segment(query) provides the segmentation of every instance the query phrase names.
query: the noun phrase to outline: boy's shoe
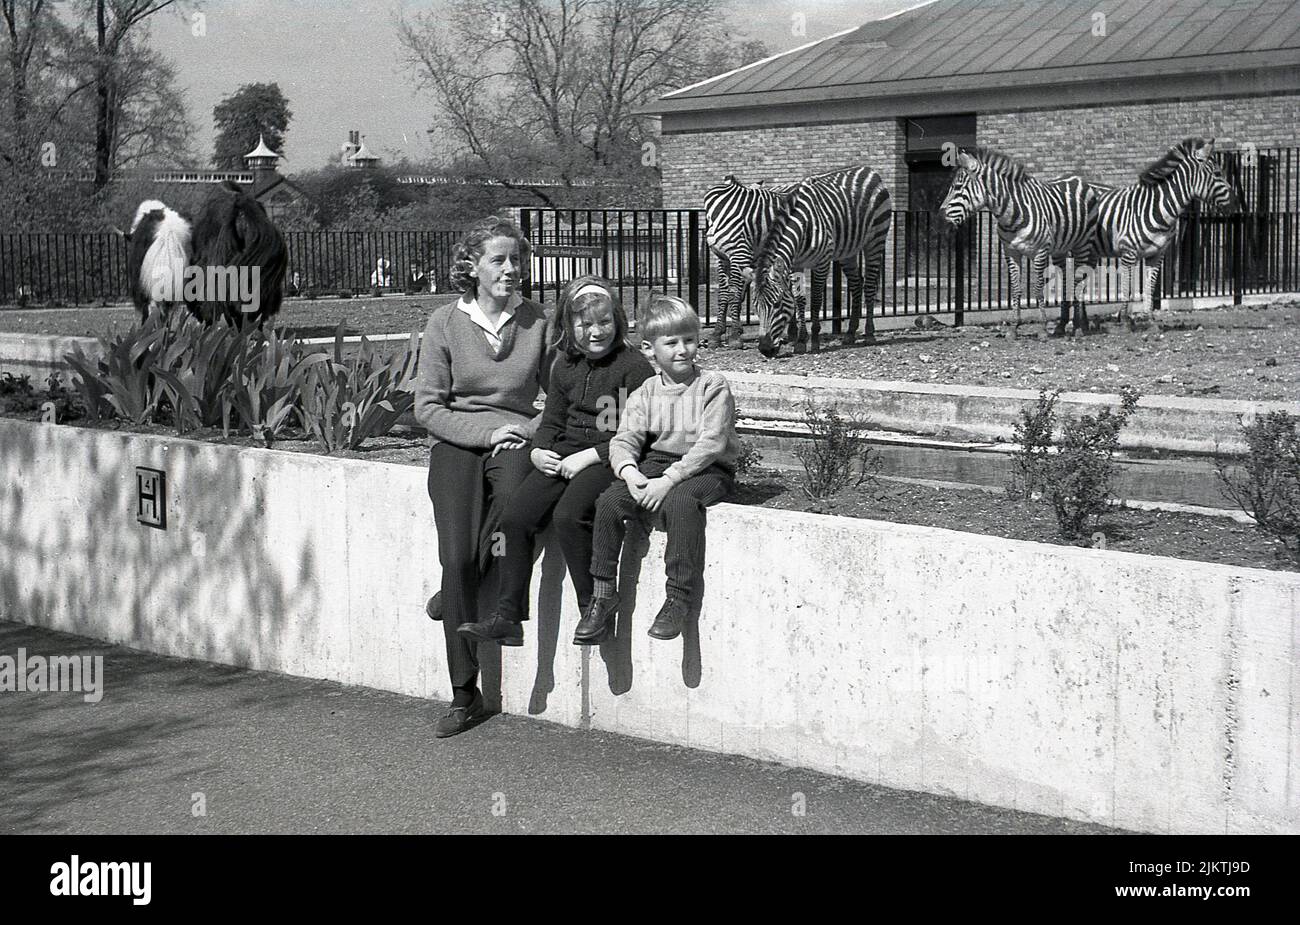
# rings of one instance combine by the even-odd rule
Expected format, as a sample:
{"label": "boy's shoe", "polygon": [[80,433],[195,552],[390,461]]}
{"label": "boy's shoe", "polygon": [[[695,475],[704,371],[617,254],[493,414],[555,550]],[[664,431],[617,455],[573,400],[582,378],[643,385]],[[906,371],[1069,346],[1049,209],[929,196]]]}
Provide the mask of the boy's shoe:
{"label": "boy's shoe", "polygon": [[443,617],[441,595],[440,591],[434,594],[426,603],[426,614],[431,620],[438,621],[442,621]]}
{"label": "boy's shoe", "polygon": [[440,738],[453,736],[462,732],[483,721],[488,715],[483,700],[481,692],[476,692],[474,699],[468,706],[460,707],[452,707],[447,714],[438,720],[435,727],[435,736]]}
{"label": "boy's shoe", "polygon": [[617,610],[618,602],[617,595],[606,597],[593,597],[575,630],[574,645],[590,645],[598,643],[608,631],[610,619]]}
{"label": "boy's shoe", "polygon": [[458,634],[484,641],[493,641],[505,646],[522,646],[524,637],[521,623],[508,620],[494,613],[485,620],[463,624],[457,627]]}
{"label": "boy's shoe", "polygon": [[686,617],[686,605],[673,597],[669,596],[658,613],[648,632],[651,637],[663,640],[669,640],[677,638],[681,633]]}

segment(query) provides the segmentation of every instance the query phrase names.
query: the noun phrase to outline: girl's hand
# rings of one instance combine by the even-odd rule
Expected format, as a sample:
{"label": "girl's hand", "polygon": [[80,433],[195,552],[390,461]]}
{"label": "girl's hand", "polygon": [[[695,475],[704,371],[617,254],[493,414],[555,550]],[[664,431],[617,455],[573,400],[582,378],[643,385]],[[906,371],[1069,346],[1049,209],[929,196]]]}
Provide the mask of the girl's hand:
{"label": "girl's hand", "polygon": [[561,459],[558,454],[553,451],[538,448],[531,451],[530,458],[534,467],[546,475],[554,477],[559,474]]}
{"label": "girl's hand", "polygon": [[570,479],[592,465],[599,462],[599,456],[593,448],[572,454],[566,457],[560,462],[559,469],[560,476],[566,479]]}

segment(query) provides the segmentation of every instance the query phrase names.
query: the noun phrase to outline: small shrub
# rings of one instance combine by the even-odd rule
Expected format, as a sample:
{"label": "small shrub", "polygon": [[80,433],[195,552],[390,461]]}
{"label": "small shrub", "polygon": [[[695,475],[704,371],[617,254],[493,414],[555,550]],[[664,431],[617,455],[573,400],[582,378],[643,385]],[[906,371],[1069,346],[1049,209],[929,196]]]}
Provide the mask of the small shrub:
{"label": "small shrub", "polygon": [[246,356],[247,341],[255,335],[251,332],[241,333],[222,318],[209,327],[204,325],[187,312],[177,312],[169,322],[169,328],[174,328],[175,338],[155,363],[155,372],[162,377],[179,435],[198,427],[214,427],[222,422],[227,394],[232,384],[242,356]]}
{"label": "small shrub", "polygon": [[282,335],[273,329],[269,331],[255,331],[246,338],[241,338],[241,348],[236,371],[228,389],[223,393],[222,421],[223,431],[228,437],[232,416],[257,439],[269,446],[285,432],[298,408],[303,384],[312,367],[329,360],[328,355],[321,353],[304,354],[304,346],[291,334]]}
{"label": "small shrub", "polygon": [[404,351],[396,351],[385,361],[379,359],[370,341],[363,336],[357,351],[346,362],[343,356],[344,323],[336,329],[333,359],[321,354],[327,361],[311,367],[304,382],[300,413],[303,428],[315,436],[322,448],[329,454],[341,449],[356,449],[369,437],[387,434],[400,417],[414,406],[413,385],[418,365],[419,329],[413,332]]}
{"label": "small shrub", "polygon": [[349,299],[353,298],[353,291],[346,289],[342,289],[338,291],[337,296],[340,299]]}
{"label": "small shrub", "polygon": [[96,421],[106,414],[112,414],[137,424],[152,423],[165,394],[166,376],[154,376],[154,359],[157,351],[165,349],[171,333],[159,313],[150,315],[145,321],[121,334],[101,338],[102,349],[100,358],[91,359],[78,347],[64,358],[74,370],[74,384],[82,398],[88,414]]}
{"label": "small shrub", "polygon": [[1231,475],[1227,460],[1217,459],[1217,472],[1222,493],[1242,510],[1254,518],[1260,529],[1281,539],[1295,554],[1300,555],[1300,420],[1284,411],[1274,411],[1241,426],[1248,450],[1239,475]]}
{"label": "small shrub", "polygon": [[804,491],[811,500],[819,500],[832,496],[841,490],[874,479],[881,465],[879,454],[856,434],[868,426],[868,418],[854,415],[846,418],[834,407],[821,411],[810,400],[803,411],[803,419],[810,432],[810,439],[794,450],[804,469]]}
{"label": "small shrub", "polygon": [[[739,476],[752,471],[760,465],[762,460],[762,453],[750,443],[743,439],[739,439],[740,451],[736,463],[736,475]],[[733,420],[733,427],[743,415],[738,407],[734,409]]]}
{"label": "small shrub", "polygon": [[1057,453],[1047,458],[1044,468],[1045,494],[1052,504],[1062,535],[1068,539],[1076,539],[1090,530],[1107,508],[1114,471],[1113,455],[1118,445],[1119,434],[1133,412],[1141,393],[1130,385],[1121,388],[1121,407],[1117,413],[1106,407],[1097,416],[1085,415],[1064,423]]}
{"label": "small shrub", "polygon": [[1056,422],[1055,406],[1061,390],[1057,389],[1049,394],[1046,389],[1041,389],[1035,406],[1021,409],[1021,419],[1013,428],[1013,439],[1018,447],[1012,455],[1012,473],[1006,489],[1007,496],[1014,499],[1026,500],[1045,491],[1044,475],[1052,444],[1052,437]]}

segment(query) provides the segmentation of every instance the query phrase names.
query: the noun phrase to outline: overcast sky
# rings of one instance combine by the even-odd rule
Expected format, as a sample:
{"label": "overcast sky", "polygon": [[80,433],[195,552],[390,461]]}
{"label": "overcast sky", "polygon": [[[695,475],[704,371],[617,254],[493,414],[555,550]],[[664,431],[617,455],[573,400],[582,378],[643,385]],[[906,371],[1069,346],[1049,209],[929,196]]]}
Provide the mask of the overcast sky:
{"label": "overcast sky", "polygon": [[[152,19],[152,43],[176,64],[198,132],[195,147],[205,162],[211,156],[213,135],[211,112],[216,103],[246,82],[278,82],[293,111],[283,167],[288,172],[317,168],[336,155],[350,128],[360,130],[369,146],[382,156],[421,159],[432,154],[426,135],[432,113],[430,96],[416,94],[409,73],[404,69],[393,23],[397,17],[443,7],[445,0],[207,0],[198,6],[205,15],[206,35],[195,37],[192,27],[192,5],[183,11],[164,11]],[[763,40],[773,52],[786,50],[916,4],[917,0],[735,0],[731,17],[735,33]],[[806,20],[806,36],[794,35],[792,25],[796,12]]]}

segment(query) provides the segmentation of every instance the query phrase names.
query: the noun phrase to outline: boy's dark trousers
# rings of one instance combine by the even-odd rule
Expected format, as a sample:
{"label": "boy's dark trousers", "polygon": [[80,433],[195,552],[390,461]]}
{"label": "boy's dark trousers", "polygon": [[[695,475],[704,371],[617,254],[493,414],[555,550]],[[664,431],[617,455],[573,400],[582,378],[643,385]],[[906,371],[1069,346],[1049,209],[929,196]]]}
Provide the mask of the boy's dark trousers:
{"label": "boy's dark trousers", "polygon": [[441,588],[444,615],[442,623],[446,640],[448,665],[453,694],[453,706],[469,706],[476,692],[479,666],[473,642],[455,631],[463,622],[478,621],[478,590],[489,563],[492,535],[499,527],[499,517],[532,467],[527,448],[505,450],[492,457],[491,451],[466,449],[443,442],[431,448],[428,488],[433,505],[442,575]]}
{"label": "boy's dark trousers", "polygon": [[[704,471],[677,484],[668,493],[661,508],[667,534],[665,558],[668,595],[688,602],[698,586],[702,570],[707,507],[724,499],[732,491],[734,484],[733,474],[723,466],[715,464]],[[592,575],[594,579],[615,581],[626,527],[624,522],[641,511],[624,480],[618,479],[601,496],[597,504],[592,559]],[[648,480],[659,476],[680,457],[651,450],[638,467]]]}
{"label": "boy's dark trousers", "polygon": [[[598,462],[580,472],[570,480],[549,476],[534,468],[525,478],[503,512],[499,527],[506,547],[499,564],[501,584],[498,615],[513,621],[527,620],[529,615],[528,596],[534,556],[533,540],[549,521],[554,523],[568,570],[576,591],[580,612],[585,608],[592,594],[591,562],[596,501],[615,479],[607,464]],[[557,447],[557,451],[564,453],[564,447]]]}

